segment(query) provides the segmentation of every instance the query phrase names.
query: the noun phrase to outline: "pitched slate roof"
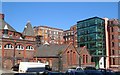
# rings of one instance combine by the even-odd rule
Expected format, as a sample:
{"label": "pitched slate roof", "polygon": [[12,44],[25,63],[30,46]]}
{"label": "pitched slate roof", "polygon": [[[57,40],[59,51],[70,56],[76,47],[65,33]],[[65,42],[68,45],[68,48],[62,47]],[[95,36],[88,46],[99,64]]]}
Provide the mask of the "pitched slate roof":
{"label": "pitched slate roof", "polygon": [[35,35],[31,24],[32,23],[28,22],[25,27],[23,33],[23,35],[32,36],[34,36]]}
{"label": "pitched slate roof", "polygon": [[77,50],[80,55],[84,49],[87,53],[88,51],[88,54],[90,54],[89,51],[86,46],[82,47],[78,47]]}
{"label": "pitched slate roof", "polygon": [[76,48],[76,49],[78,52],[79,54],[81,52],[81,48],[79,47]]}
{"label": "pitched slate roof", "polygon": [[58,45],[52,44],[50,45],[42,45],[38,47],[36,53],[35,52],[35,57],[56,57],[58,53],[66,49],[68,45],[64,44],[65,45]]}
{"label": "pitched slate roof", "polygon": [[0,19],[0,29],[4,29],[5,25],[7,25],[8,29],[8,30],[16,32],[16,30],[6,22],[4,21],[6,20]]}

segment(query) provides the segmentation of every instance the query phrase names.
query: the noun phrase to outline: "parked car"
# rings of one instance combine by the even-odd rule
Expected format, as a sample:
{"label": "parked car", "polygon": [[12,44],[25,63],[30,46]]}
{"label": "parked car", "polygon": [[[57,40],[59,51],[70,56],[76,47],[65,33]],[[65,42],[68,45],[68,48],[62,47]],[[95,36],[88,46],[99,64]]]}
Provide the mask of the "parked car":
{"label": "parked car", "polygon": [[69,69],[66,71],[66,75],[73,75],[76,70],[77,69]]}
{"label": "parked car", "polygon": [[82,70],[78,70],[80,71],[75,71],[75,75],[88,75]]}
{"label": "parked car", "polygon": [[85,67],[84,70],[96,70],[96,68],[91,66],[87,66],[89,67]]}
{"label": "parked car", "polygon": [[85,75],[101,75],[103,74],[99,71],[95,70],[85,70],[83,71],[87,74]]}
{"label": "parked car", "polygon": [[74,67],[67,70],[66,72],[75,71],[85,70],[81,67],[79,65],[78,67]]}
{"label": "parked car", "polygon": [[104,75],[115,75],[115,72],[111,71],[113,70],[107,69],[98,69],[98,71],[99,71]]}
{"label": "parked car", "polygon": [[77,71],[84,70],[83,67],[78,66],[76,69]]}
{"label": "parked car", "polygon": [[66,71],[67,72],[71,72],[76,70],[76,68],[71,68]]}
{"label": "parked car", "polygon": [[86,75],[84,71],[82,70],[76,71],[78,70],[74,70],[64,73],[67,75]]}
{"label": "parked car", "polygon": [[115,73],[116,75],[120,75],[120,71],[116,71]]}
{"label": "parked car", "polygon": [[65,75],[65,73],[61,72],[48,72],[48,74],[46,75]]}

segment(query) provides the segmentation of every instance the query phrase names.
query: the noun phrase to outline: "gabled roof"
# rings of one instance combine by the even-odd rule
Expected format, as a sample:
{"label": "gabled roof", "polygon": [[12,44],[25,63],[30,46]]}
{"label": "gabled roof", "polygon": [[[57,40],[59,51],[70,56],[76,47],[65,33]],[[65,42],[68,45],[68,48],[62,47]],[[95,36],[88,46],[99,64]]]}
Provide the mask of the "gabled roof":
{"label": "gabled roof", "polygon": [[70,42],[67,47],[63,52],[62,55],[67,51],[71,50],[71,49],[76,51],[79,56],[79,53],[75,46],[74,47],[73,43]]}
{"label": "gabled roof", "polygon": [[25,27],[23,33],[23,35],[30,36],[34,36],[35,35],[31,24],[32,23],[28,22]]}
{"label": "gabled roof", "polygon": [[6,22],[2,19],[0,19],[0,30],[4,29],[5,25],[7,25],[8,30],[16,32],[17,31]]}
{"label": "gabled roof", "polygon": [[78,47],[77,50],[79,52],[80,56],[83,52],[90,55],[90,54],[86,46],[82,47]]}
{"label": "gabled roof", "polygon": [[68,45],[64,44],[62,45],[58,45],[53,44],[49,45],[42,45],[38,47],[36,53],[35,52],[35,57],[54,57],[58,56],[58,53],[66,49]]}
{"label": "gabled roof", "polygon": [[78,47],[75,49],[79,52],[77,53],[80,53],[81,49],[82,48]]}

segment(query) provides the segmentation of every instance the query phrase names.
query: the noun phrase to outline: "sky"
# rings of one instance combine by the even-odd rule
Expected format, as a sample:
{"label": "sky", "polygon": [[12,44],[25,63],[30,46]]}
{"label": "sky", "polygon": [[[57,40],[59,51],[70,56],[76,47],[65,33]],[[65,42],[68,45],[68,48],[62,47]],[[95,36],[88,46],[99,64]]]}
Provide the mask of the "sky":
{"label": "sky", "polygon": [[2,13],[6,14],[5,15],[5,21],[8,23],[15,29],[19,32],[22,32],[27,22],[30,21],[33,27],[36,26],[43,25],[61,29],[66,30],[70,28],[70,26],[75,25],[77,22],[78,21],[93,17],[97,16],[102,18],[107,17],[111,19],[114,18],[118,18],[118,3],[116,2],[2,2]]}
{"label": "sky", "polygon": [[1,0],[4,2],[29,2],[27,1],[32,2],[119,2],[120,0]]}

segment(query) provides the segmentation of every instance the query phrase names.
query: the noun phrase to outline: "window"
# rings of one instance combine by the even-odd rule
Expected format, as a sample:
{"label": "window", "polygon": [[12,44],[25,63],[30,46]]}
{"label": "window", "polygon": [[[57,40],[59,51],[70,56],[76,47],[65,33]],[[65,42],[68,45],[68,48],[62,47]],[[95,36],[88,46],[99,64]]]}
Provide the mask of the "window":
{"label": "window", "polygon": [[55,30],[54,33],[55,35]]}
{"label": "window", "polygon": [[17,36],[19,35],[15,34],[16,37],[19,37]]}
{"label": "window", "polygon": [[111,28],[111,32],[114,32],[114,30],[112,26]]}
{"label": "window", "polygon": [[120,28],[118,28],[118,32],[120,32]]}
{"label": "window", "polygon": [[48,32],[51,34],[51,31]]}
{"label": "window", "polygon": [[97,24],[97,19],[95,19],[95,24]]}
{"label": "window", "polygon": [[9,33],[10,36],[12,36],[12,33]]}
{"label": "window", "polygon": [[77,53],[73,52],[73,64],[76,64],[76,54]]}
{"label": "window", "polygon": [[88,55],[86,55],[86,63],[88,63]]}
{"label": "window", "polygon": [[67,42],[67,37],[66,40]]}
{"label": "window", "polygon": [[[114,47],[114,42],[112,42],[112,47]],[[119,45],[120,47],[120,42]]]}
{"label": "window", "polygon": [[71,35],[74,35],[74,32],[71,32]]}
{"label": "window", "polygon": [[114,35],[112,35],[112,39],[114,39]]}
{"label": "window", "polygon": [[120,54],[120,49],[118,53]]}
{"label": "window", "polygon": [[85,55],[83,55],[83,65],[85,62]]}
{"label": "window", "polygon": [[66,35],[67,37],[67,32]]}
{"label": "window", "polygon": [[67,34],[70,35],[70,32]]}
{"label": "window", "polygon": [[102,55],[103,54],[102,50],[98,50],[98,55]]}
{"label": "window", "polygon": [[120,47],[120,42],[119,45]]}
{"label": "window", "polygon": [[113,58],[113,65],[115,65],[115,58]]}
{"label": "window", "polygon": [[33,50],[35,49],[31,46],[27,46],[26,49],[27,50]]}
{"label": "window", "polygon": [[115,50],[112,50],[112,55],[115,55]]}
{"label": "window", "polygon": [[70,63],[70,55],[69,57],[70,54],[68,50],[67,55],[67,60],[68,66]]}
{"label": "window", "polygon": [[4,47],[4,49],[13,49],[14,47],[10,44],[6,44]]}
{"label": "window", "polygon": [[58,32],[57,33],[58,35]]}
{"label": "window", "polygon": [[18,50],[24,50],[23,46],[21,45],[17,45],[16,48]]}
{"label": "window", "polygon": [[47,34],[47,30],[45,30],[46,35]]}
{"label": "window", "polygon": [[70,36],[69,39],[70,41]]}
{"label": "window", "polygon": [[0,49],[2,49],[2,45],[0,45]]}
{"label": "window", "polygon": [[119,34],[118,39],[120,39],[120,35]]}

